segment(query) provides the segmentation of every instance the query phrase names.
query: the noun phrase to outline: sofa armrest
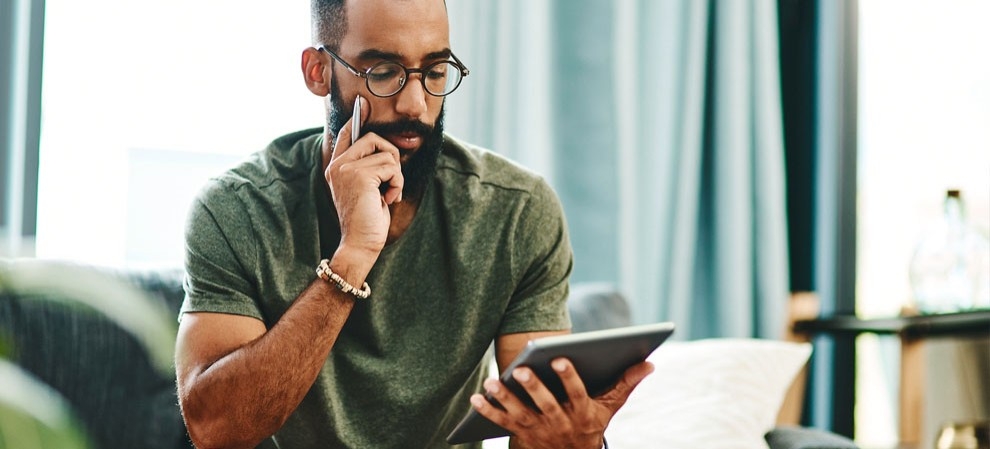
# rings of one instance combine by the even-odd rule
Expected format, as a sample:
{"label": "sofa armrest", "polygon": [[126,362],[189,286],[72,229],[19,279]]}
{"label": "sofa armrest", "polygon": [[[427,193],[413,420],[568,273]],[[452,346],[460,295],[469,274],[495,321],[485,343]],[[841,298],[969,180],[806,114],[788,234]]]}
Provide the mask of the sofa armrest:
{"label": "sofa armrest", "polygon": [[765,437],[771,449],[858,449],[857,445],[850,439],[828,431],[813,428],[790,426],[778,426],[767,433]]}
{"label": "sofa armrest", "polygon": [[631,313],[626,298],[609,283],[577,283],[571,286],[568,301],[568,311],[572,325],[572,332],[576,333],[627,326],[631,324]]}
{"label": "sofa armrest", "polygon": [[183,285],[184,270],[180,269],[160,269],[145,271],[120,271],[115,274],[148,294],[161,301],[171,313],[177,316],[185,296]]}
{"label": "sofa armrest", "polygon": [[[17,293],[0,291],[0,339],[8,344],[9,355],[20,367],[51,387],[66,399],[94,447],[100,448],[187,449],[191,447],[178,405],[174,371],[157,369],[139,340],[113,320],[89,307],[82,307],[60,297],[58,292]],[[183,296],[180,271],[134,273],[98,268],[93,272],[117,276],[141,288],[152,300],[164,303],[161,311],[168,310],[165,319],[174,320]]]}

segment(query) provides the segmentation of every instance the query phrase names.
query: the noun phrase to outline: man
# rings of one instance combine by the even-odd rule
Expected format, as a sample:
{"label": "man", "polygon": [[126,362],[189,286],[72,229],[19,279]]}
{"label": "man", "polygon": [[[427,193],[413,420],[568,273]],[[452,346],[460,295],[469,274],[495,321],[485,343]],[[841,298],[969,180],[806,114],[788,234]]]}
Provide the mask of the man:
{"label": "man", "polygon": [[[570,362],[561,359],[554,364],[571,398],[561,406],[527,368],[515,373],[542,411],[528,410],[495,379],[485,380],[488,348],[494,340],[497,365],[505,368],[530,339],[569,331],[565,305],[572,256],[558,200],[543,180],[486,151],[442,135],[443,99],[468,72],[450,50],[447,12],[442,0],[313,0],[314,47],[303,50],[301,67],[307,87],[326,101],[327,127],[286,135],[242,165],[208,183],[192,208],[187,229],[186,292],[175,356],[179,398],[190,435],[197,447],[253,447],[270,438],[281,448],[336,447],[371,448],[448,447],[443,439],[471,407],[514,433],[514,448],[602,448],[604,427],[638,382],[653,369],[647,362],[630,369],[614,389],[599,398],[589,399]],[[361,101],[361,136],[352,144],[350,109]],[[496,409],[478,394],[484,388],[506,408]]]}

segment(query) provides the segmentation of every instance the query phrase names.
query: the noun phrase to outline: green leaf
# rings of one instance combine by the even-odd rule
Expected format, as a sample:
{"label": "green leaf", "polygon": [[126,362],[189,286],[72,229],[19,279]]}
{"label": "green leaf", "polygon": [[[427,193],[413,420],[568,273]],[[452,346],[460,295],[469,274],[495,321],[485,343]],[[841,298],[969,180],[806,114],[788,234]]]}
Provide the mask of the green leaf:
{"label": "green leaf", "polygon": [[177,320],[162,303],[151,298],[145,292],[116,275],[90,267],[61,262],[21,259],[10,263],[0,265],[0,290],[15,293],[24,298],[57,301],[72,305],[86,306],[104,315],[137,338],[147,352],[153,364],[164,374],[171,375],[173,368],[174,348],[177,330]]}
{"label": "green leaf", "polygon": [[86,439],[77,422],[70,413],[68,405],[58,393],[8,361],[0,359],[0,399],[0,449],[41,449],[48,448],[71,449],[83,449],[88,447]]}

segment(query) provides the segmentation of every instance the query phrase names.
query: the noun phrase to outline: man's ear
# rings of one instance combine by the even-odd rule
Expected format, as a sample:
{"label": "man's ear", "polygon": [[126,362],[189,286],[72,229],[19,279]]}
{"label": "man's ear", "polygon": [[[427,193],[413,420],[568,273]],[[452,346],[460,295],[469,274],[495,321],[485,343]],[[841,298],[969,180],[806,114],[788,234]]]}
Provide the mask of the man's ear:
{"label": "man's ear", "polygon": [[329,95],[330,89],[331,78],[326,68],[325,59],[320,51],[312,47],[308,47],[302,52],[301,59],[301,67],[305,82],[309,90],[316,95],[323,97]]}

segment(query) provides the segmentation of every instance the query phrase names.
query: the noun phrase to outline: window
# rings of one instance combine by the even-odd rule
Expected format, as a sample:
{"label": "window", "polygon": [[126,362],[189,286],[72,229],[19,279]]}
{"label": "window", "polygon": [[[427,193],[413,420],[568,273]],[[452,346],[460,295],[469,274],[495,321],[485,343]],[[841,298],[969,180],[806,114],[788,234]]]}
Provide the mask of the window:
{"label": "window", "polygon": [[208,2],[156,0],[138,2],[49,0],[46,4],[37,241],[37,257],[63,259],[113,266],[181,266],[183,225],[189,202],[206,178],[286,132],[322,124],[322,101],[306,89],[299,71],[299,55],[310,43],[308,2],[257,4],[226,0]]}
{"label": "window", "polygon": [[[990,228],[990,62],[985,55],[990,54],[990,3],[982,0],[936,1],[869,0],[859,2],[859,161],[857,279],[857,313],[863,317],[895,316],[912,297],[907,270],[915,245],[925,228],[942,214],[942,202],[948,188],[961,189],[970,222],[984,231]],[[857,439],[865,445],[896,442],[897,343],[865,334],[857,342]]]}

